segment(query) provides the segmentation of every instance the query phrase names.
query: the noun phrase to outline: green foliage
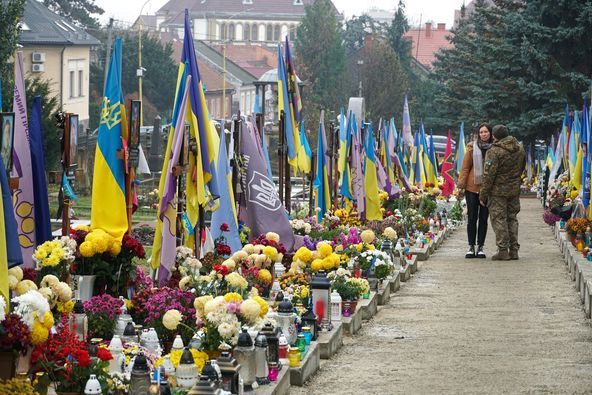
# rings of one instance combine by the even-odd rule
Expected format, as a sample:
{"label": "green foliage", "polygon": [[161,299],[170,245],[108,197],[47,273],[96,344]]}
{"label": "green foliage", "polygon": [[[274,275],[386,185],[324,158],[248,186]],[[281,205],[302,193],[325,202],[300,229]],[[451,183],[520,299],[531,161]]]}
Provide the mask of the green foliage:
{"label": "green foliage", "polygon": [[50,86],[52,83],[48,80],[44,80],[39,77],[29,77],[25,79],[26,95],[28,115],[31,115],[32,104],[34,97],[41,96],[41,107],[43,138],[43,142],[45,161],[45,167],[46,171],[57,169],[60,164],[62,131],[56,127],[54,115],[59,109],[57,97],[50,95]]}
{"label": "green foliage", "polygon": [[313,230],[311,232],[309,236],[312,240],[330,240],[328,241],[334,240],[340,236],[343,232],[343,230],[338,228],[334,228],[336,229],[329,229],[321,231]]}
{"label": "green foliage", "polygon": [[344,277],[337,277],[333,282],[331,288],[337,292],[344,301],[347,300],[353,301],[359,299],[362,293],[361,287],[356,283],[351,281],[347,281]]}
{"label": "green foliage", "polygon": [[587,34],[592,28],[592,4],[586,0],[563,0],[558,3],[550,0],[538,0],[526,2],[514,0],[495,0],[496,7],[487,7],[479,0],[474,15],[454,30],[452,36],[453,48],[441,52],[435,65],[434,76],[437,84],[436,105],[440,115],[453,126],[463,121],[471,124],[486,120],[494,124],[503,123],[508,125],[512,133],[524,139],[546,138],[557,130],[562,118],[564,102],[572,103],[579,107],[589,90],[592,72],[592,44]]}
{"label": "green foliage", "polygon": [[405,5],[403,0],[399,0],[395,16],[387,30],[386,34],[389,44],[398,56],[402,64],[408,67],[411,59],[411,52],[412,46],[410,40],[404,39],[404,35],[409,29],[409,24],[405,12]]}
{"label": "green foliage", "polygon": [[369,34],[376,35],[376,34],[380,35],[383,28],[381,24],[368,15],[362,15],[358,17],[355,16],[345,22],[345,29],[343,32],[343,40],[347,53],[350,54],[360,49],[364,46],[366,36]]}
{"label": "green foliage", "polygon": [[332,4],[330,0],[317,0],[311,5],[305,7],[305,15],[298,27],[295,43],[295,52],[298,65],[297,68],[300,78],[309,84],[305,91],[305,95],[311,103],[306,106],[310,108],[319,107],[337,111],[339,106],[343,104],[346,100],[344,87],[345,51],[342,41],[342,31]]}
{"label": "green foliage", "polygon": [[0,74],[2,85],[2,98],[4,109],[11,107],[7,105],[12,98],[12,90],[10,89],[13,85],[14,74],[13,67],[13,59],[21,29],[19,19],[23,16],[25,0],[9,0],[7,1],[0,1]]}
{"label": "green foliage", "polygon": [[95,4],[95,0],[43,0],[44,5],[48,7],[52,11],[75,23],[75,24],[84,28],[96,28],[100,26],[98,19],[92,16],[91,14],[97,14],[102,15],[105,11]]}
{"label": "green foliage", "polygon": [[434,197],[429,196],[422,196],[420,200],[418,211],[423,217],[429,217],[433,216],[436,210],[437,206],[436,202]]}

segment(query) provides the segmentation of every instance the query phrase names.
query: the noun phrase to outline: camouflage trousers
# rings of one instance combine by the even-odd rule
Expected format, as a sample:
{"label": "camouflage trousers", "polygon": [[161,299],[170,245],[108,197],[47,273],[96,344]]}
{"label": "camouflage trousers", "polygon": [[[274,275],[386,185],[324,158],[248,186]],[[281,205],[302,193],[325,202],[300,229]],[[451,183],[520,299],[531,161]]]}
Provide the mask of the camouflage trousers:
{"label": "camouflage trousers", "polygon": [[490,218],[490,222],[496,236],[496,244],[499,250],[508,250],[506,249],[518,250],[520,246],[518,242],[518,224],[517,215],[520,211],[520,200],[519,196],[510,197],[496,196],[491,196],[488,201],[489,214]]}

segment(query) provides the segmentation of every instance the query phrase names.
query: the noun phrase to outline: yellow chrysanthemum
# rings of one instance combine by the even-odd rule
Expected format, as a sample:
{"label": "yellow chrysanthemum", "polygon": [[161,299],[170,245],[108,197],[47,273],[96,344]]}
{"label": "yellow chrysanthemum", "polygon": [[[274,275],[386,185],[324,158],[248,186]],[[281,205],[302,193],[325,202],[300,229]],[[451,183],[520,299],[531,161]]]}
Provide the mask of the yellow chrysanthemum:
{"label": "yellow chrysanthemum", "polygon": [[297,250],[296,255],[296,257],[302,261],[306,263],[310,263],[312,261],[312,257],[313,255],[312,251],[305,247],[301,247]]}
{"label": "yellow chrysanthemum", "polygon": [[15,290],[18,297],[19,296],[24,294],[30,290],[38,290],[37,286],[33,281],[29,280],[23,280],[18,283]]}
{"label": "yellow chrysanthemum", "polygon": [[276,248],[271,246],[265,246],[263,249],[263,253],[270,259],[274,262],[275,262],[278,256],[278,252]]}
{"label": "yellow chrysanthemum", "polygon": [[49,331],[40,321],[38,318],[35,318],[31,332],[31,341],[33,345],[37,345],[43,343],[48,340]]}
{"label": "yellow chrysanthemum", "polygon": [[242,296],[239,294],[235,292],[231,292],[224,295],[224,299],[227,303],[236,302],[242,302],[243,300]]}
{"label": "yellow chrysanthemum", "polygon": [[54,325],[54,319],[53,314],[49,311],[48,311],[44,314],[42,322],[44,327],[45,326],[48,330],[49,329]]}
{"label": "yellow chrysanthemum", "polygon": [[261,297],[257,295],[253,295],[252,297],[251,295],[251,299],[259,303],[260,307],[260,317],[263,318],[267,313],[269,309],[269,306],[265,300]]}
{"label": "yellow chrysanthemum", "polygon": [[[209,358],[205,352],[190,348],[190,353],[191,351],[194,361],[194,363],[198,369],[199,372],[201,372],[206,362]],[[177,368],[180,362],[181,356],[184,350],[175,350],[168,354],[171,361],[174,367]],[[164,362],[164,357],[160,357],[155,361],[154,366],[156,368],[160,366]]]}
{"label": "yellow chrysanthemum", "polygon": [[121,251],[121,243],[118,241],[114,239],[113,239],[109,248],[109,253],[114,256],[118,256]]}
{"label": "yellow chrysanthemum", "polygon": [[77,230],[78,230],[86,232],[90,232],[91,229],[90,226],[84,225],[79,225],[74,229]]}
{"label": "yellow chrysanthemum", "polygon": [[330,255],[333,251],[331,245],[326,242],[321,242],[317,244],[317,249],[322,259]]}
{"label": "yellow chrysanthemum", "polygon": [[373,231],[369,229],[365,230],[360,234],[361,239],[365,242],[365,243],[370,244],[375,240],[375,235]]}
{"label": "yellow chrysanthemum", "polygon": [[56,306],[57,306],[57,311],[60,313],[64,314],[68,314],[72,312],[75,303],[74,300],[70,300],[66,302],[58,302]]}
{"label": "yellow chrysanthemum", "polygon": [[303,300],[304,299],[308,298],[309,294],[309,290],[308,287],[304,286],[301,289],[300,296]]}
{"label": "yellow chrysanthemum", "polygon": [[324,267],[322,259],[314,259],[311,264],[311,268],[313,272],[316,272],[320,270],[323,270]]}
{"label": "yellow chrysanthemum", "polygon": [[8,274],[13,276],[19,281],[21,281],[23,278],[23,271],[21,267],[20,266],[16,266],[8,270]]}
{"label": "yellow chrysanthemum", "polygon": [[80,252],[83,257],[92,257],[95,253],[95,249],[93,243],[90,241],[84,241],[80,246],[79,248]]}
{"label": "yellow chrysanthemum", "polygon": [[264,284],[270,284],[272,281],[272,276],[269,270],[265,269],[261,269],[258,273],[258,280],[262,282]]}
{"label": "yellow chrysanthemum", "polygon": [[333,260],[328,257],[322,260],[322,266],[325,271],[330,271],[333,267]]}

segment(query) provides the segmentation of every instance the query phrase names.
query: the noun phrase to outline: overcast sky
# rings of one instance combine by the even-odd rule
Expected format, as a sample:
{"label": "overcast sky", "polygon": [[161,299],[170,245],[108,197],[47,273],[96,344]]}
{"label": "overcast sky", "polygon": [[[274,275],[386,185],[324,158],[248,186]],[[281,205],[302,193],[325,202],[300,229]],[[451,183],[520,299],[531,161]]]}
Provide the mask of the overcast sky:
{"label": "overcast sky", "polygon": [[[462,4],[463,0],[406,0],[406,13],[412,26],[420,23],[420,16],[422,24],[427,21],[432,21],[436,23],[446,23],[448,28],[452,26],[454,15],[454,10],[459,9]],[[105,13],[100,18],[101,22],[106,23],[111,16],[118,20],[132,22],[137,18],[146,0],[95,0],[95,3],[104,9]],[[389,10],[394,10],[399,0],[332,0],[340,12],[344,12],[347,19],[354,15],[359,15],[364,11],[372,7]],[[153,14],[169,0],[148,0],[143,10],[143,14]]]}

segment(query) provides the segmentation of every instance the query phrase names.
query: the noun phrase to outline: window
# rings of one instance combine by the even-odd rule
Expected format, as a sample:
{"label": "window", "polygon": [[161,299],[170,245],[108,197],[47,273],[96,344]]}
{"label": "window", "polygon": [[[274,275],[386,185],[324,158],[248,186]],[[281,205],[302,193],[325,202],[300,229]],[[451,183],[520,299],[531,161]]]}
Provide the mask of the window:
{"label": "window", "polygon": [[228,39],[231,40],[235,40],[235,25],[233,24],[229,24]]}
{"label": "window", "polygon": [[243,4],[253,4],[252,1],[253,0],[243,0]]}
{"label": "window", "polygon": [[75,71],[70,71],[70,79],[69,77],[70,83],[70,98],[72,98],[76,97],[75,82]]}
{"label": "window", "polygon": [[296,25],[292,25],[289,30],[289,37],[290,41],[294,41],[296,37],[296,31],[297,27]]}
{"label": "window", "polygon": [[267,25],[266,30],[266,41],[273,41],[273,26],[271,25]]}
{"label": "window", "polygon": [[301,0],[294,0],[294,3],[292,4],[297,5],[303,5],[303,1]]}
{"label": "window", "polygon": [[249,24],[245,24],[244,29],[244,40],[246,41],[250,41],[251,37],[250,38],[251,32],[250,28],[251,29]]}
{"label": "window", "polygon": [[253,24],[251,28],[251,40],[253,41],[257,41],[259,40],[258,35],[258,28],[256,24]]}
{"label": "window", "polygon": [[220,30],[220,36],[221,40],[226,40],[227,38],[227,30],[226,32],[227,27],[225,23],[222,23]]}
{"label": "window", "polygon": [[274,28],[274,36],[273,40],[275,41],[279,41],[280,39],[280,26],[278,25],[277,24]]}
{"label": "window", "polygon": [[78,96],[80,97],[84,96],[84,71],[82,70],[78,70]]}

